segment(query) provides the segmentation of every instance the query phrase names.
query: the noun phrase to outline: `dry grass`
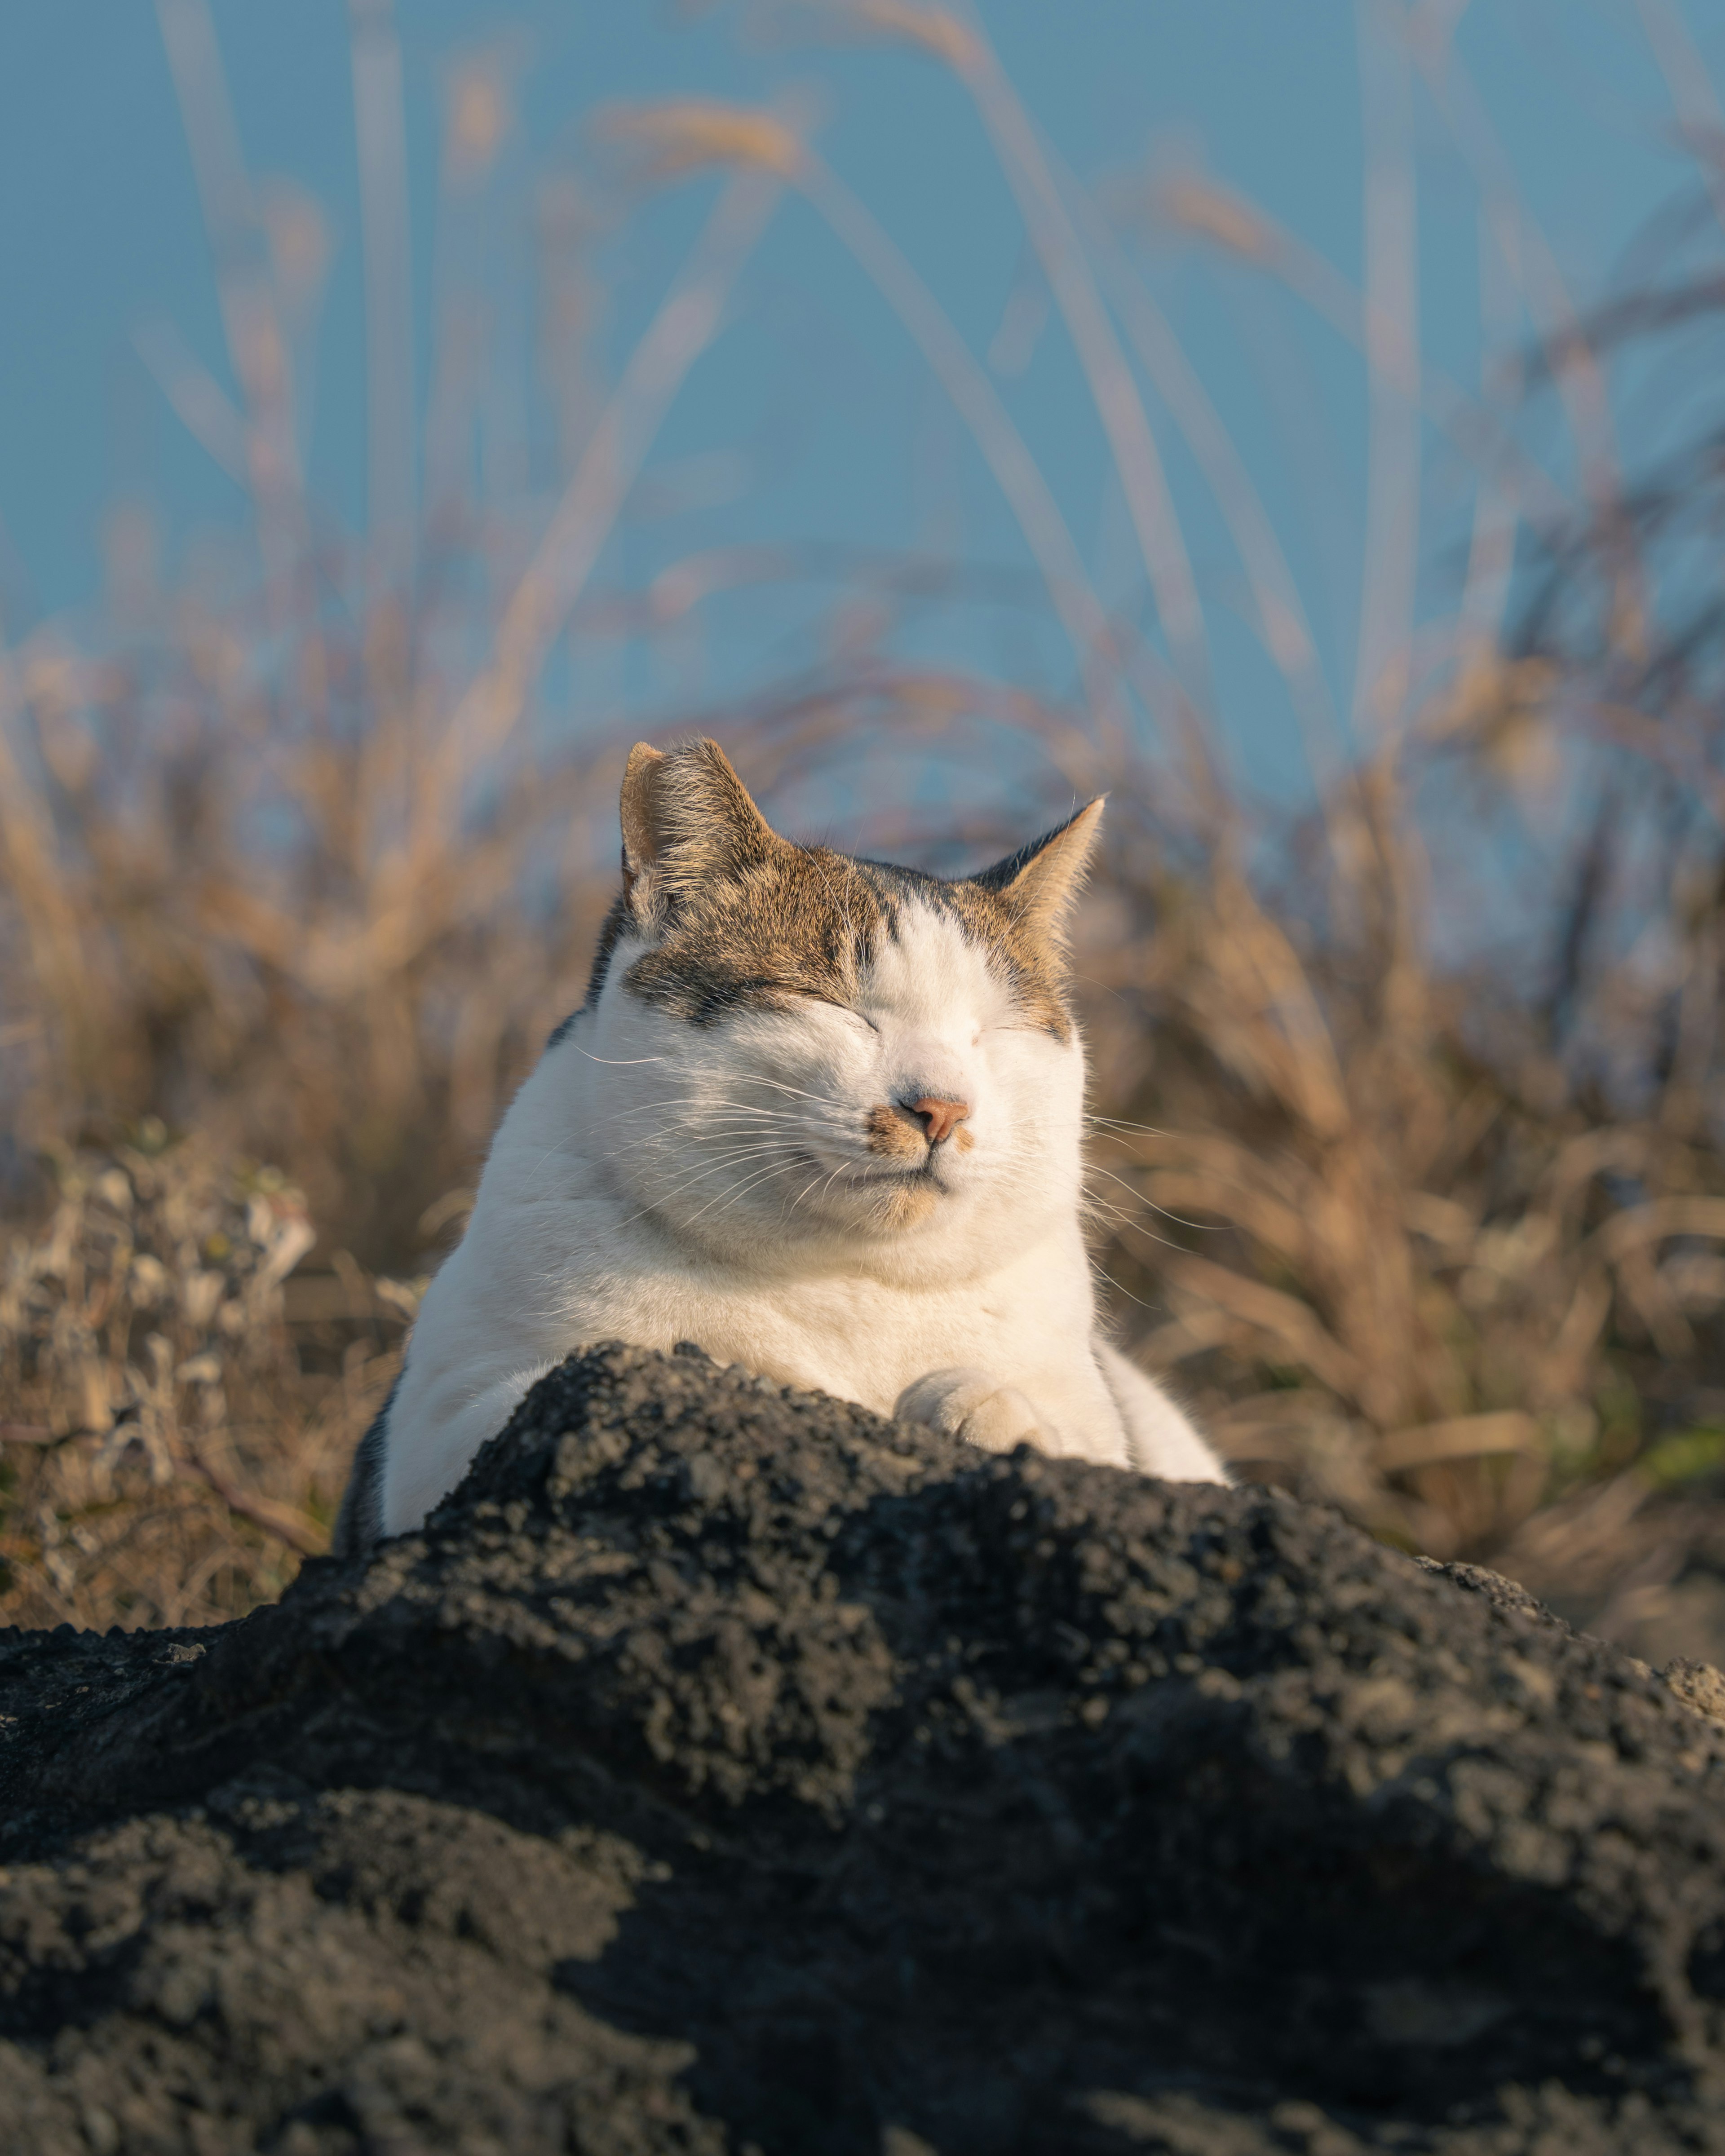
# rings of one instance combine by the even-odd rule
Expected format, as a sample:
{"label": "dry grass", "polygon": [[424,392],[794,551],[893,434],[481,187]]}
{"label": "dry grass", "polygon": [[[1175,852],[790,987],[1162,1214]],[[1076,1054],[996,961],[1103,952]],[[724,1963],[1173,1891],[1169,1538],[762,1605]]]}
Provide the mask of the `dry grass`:
{"label": "dry grass", "polygon": [[[0,1282],[0,1350],[10,1419],[0,1424],[0,1576],[8,1615],[19,1623],[189,1625],[219,1621],[280,1594],[301,1556],[323,1549],[356,1438],[393,1376],[413,1291],[384,1282],[385,1327],[372,1322],[377,1290],[347,1267],[343,1302],[319,1325],[290,1327],[285,1284],[314,1240],[301,1195],[273,1168],[237,1168],[147,1121],[127,1144],[50,1154],[54,1199],[39,1233],[13,1238]],[[331,1363],[329,1317],[346,1322],[339,1356]]]}
{"label": "dry grass", "polygon": [[[1125,1291],[1169,1313],[1137,1327],[1146,1360],[1182,1373],[1226,1451],[1251,1471],[1293,1481],[1409,1547],[1527,1568],[1556,1548],[1532,1527],[1538,1509],[1575,1492],[1566,1517],[1577,1532],[1595,1498],[1620,1522],[1660,1486],[1725,1462],[1719,1322],[1725,1307],[1725,1163],[1711,1134],[1677,1118],[1672,1084],[1633,1116],[1574,1095],[1557,1060],[1502,1015],[1485,1028],[1478,983],[1435,983],[1409,954],[1301,951],[1241,880],[1220,875],[1196,896],[1180,891],[1087,963],[1122,1001],[1106,1050],[1122,1116],[1099,1122],[1096,1153],[1110,1229],[1103,1262]],[[1489,1060],[1472,1041],[1481,1029],[1503,1055]],[[1564,1592],[1548,1561],[1543,1584]]]}
{"label": "dry grass", "polygon": [[[1108,614],[999,390],[883,231],[783,116],[685,103],[612,117],[605,140],[633,186],[717,166],[725,178],[701,241],[609,394],[580,408],[558,499],[501,541],[473,504],[437,495],[418,517],[417,578],[390,578],[400,529],[316,546],[294,465],[281,271],[226,298],[249,352],[234,438],[258,450],[259,587],[218,603],[190,588],[80,640],[49,628],[0,658],[0,1081],[45,1178],[13,1154],[0,1339],[0,1614],[17,1622],[199,1622],[270,1597],[326,1532],[352,1445],[391,1373],[414,1289],[458,1224],[488,1132],[549,1027],[578,1001],[609,880],[624,730],[546,747],[536,685],[558,636],[675,624],[696,593],[778,570],[757,555],[679,564],[640,595],[589,592],[593,571],[665,413],[783,193],[803,193],[906,326],[999,485],[1072,651],[1065,695],[905,663],[894,629],[952,581],[909,562],[842,593],[828,665],[745,711],[686,710],[686,730],[716,730],[764,797],[834,798],[890,740],[903,790],[869,793],[856,844],[955,865],[1078,795],[1111,791],[1106,857],[1084,921],[1081,968],[1097,1075],[1093,1187],[1100,1260],[1127,1337],[1189,1392],[1241,1470],[1293,1484],[1410,1548],[1486,1558],[1664,1658],[1725,1643],[1725,1212],[1717,1012],[1725,924],[1712,458],[1620,480],[1601,382],[1639,338],[1684,332],[1720,305],[1716,249],[1661,269],[1647,305],[1578,310],[1496,171],[1462,73],[1426,49],[1378,59],[1394,110],[1407,63],[1430,70],[1499,220],[1519,218],[1527,396],[1556,391],[1579,475],[1571,494],[1517,448],[1514,398],[1442,382],[1407,341],[1391,219],[1354,294],[1257,213],[1193,177],[1161,187],[1148,212],[1301,290],[1366,352],[1376,480],[1353,749],[1325,692],[1296,585],[1249,475],[1132,263],[1134,191],[1112,227],[1059,169],[973,26],[924,7],[803,9],[803,20],[908,42],[975,99],[1107,429],[1159,629]],[[1153,381],[1211,484],[1312,761],[1317,808],[1301,820],[1249,809],[1223,773],[1201,604],[1135,369]],[[1487,464],[1453,622],[1414,629],[1399,504],[1419,479],[1400,398]],[[180,85],[193,136],[228,140],[196,34]],[[993,809],[911,814],[930,773],[963,805],[986,761]],[[1369,131],[1387,202],[1409,183],[1393,129]],[[471,112],[457,82],[448,170],[472,179]],[[1561,776],[1569,802],[1553,822],[1517,817]],[[387,172],[367,243],[391,244]],[[177,0],[168,18],[195,33],[202,0]]]}

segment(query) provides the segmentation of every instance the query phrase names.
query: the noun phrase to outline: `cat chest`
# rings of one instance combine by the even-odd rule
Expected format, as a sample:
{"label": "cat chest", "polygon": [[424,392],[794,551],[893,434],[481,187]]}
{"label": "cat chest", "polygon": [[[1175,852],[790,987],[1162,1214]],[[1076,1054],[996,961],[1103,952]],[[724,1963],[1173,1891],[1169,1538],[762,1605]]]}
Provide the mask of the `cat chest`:
{"label": "cat chest", "polygon": [[691,1298],[685,1333],[721,1361],[737,1362],[783,1383],[826,1390],[888,1412],[906,1386],[932,1368],[980,1363],[1004,1370],[1046,1362],[1056,1342],[1045,1316],[1029,1305],[976,1296],[894,1293],[861,1283],[841,1283],[744,1296],[702,1296]]}

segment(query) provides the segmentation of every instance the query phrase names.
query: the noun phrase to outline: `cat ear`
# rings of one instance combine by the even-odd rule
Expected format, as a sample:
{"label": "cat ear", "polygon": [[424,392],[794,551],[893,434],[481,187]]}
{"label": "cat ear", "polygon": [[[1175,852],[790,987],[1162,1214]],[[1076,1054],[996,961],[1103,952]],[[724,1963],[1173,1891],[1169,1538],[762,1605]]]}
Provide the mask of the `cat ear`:
{"label": "cat ear", "polygon": [[639,916],[655,913],[662,901],[674,902],[715,881],[730,879],[769,860],[788,844],[769,828],[717,742],[704,739],[663,753],[644,743],[637,744],[628,758],[620,798],[624,897]]}
{"label": "cat ear", "polygon": [[1009,905],[1022,927],[1055,942],[1061,941],[1068,913],[1083,886],[1102,816],[1105,797],[1099,797],[1065,823],[970,880],[998,896]]}
{"label": "cat ear", "polygon": [[658,851],[657,824],[655,800],[656,774],[665,761],[663,753],[645,742],[638,742],[629,752],[622,783],[619,808],[622,839],[622,870],[625,900],[633,901],[639,879],[649,868]]}

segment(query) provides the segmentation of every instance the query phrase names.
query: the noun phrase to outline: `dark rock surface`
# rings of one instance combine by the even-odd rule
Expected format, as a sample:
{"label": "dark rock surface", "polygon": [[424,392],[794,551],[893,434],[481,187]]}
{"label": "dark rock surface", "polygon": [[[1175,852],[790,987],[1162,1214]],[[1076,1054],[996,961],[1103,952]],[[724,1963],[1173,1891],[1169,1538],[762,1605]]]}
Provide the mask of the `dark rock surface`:
{"label": "dark rock surface", "polygon": [[1488,1575],[1425,1568],[1273,1492],[1173,1488],[1027,1453],[994,1459],[686,1358],[606,1348],[545,1379],[427,1528],[349,1566],[311,1563],[280,1606],[201,1635],[0,1635],[0,2143],[9,2151],[409,2156],[409,2152],[1047,2152],[1332,2156],[1376,2148],[1489,2156],[1725,2149],[1725,1729],[1642,1667],[1565,1629]]}

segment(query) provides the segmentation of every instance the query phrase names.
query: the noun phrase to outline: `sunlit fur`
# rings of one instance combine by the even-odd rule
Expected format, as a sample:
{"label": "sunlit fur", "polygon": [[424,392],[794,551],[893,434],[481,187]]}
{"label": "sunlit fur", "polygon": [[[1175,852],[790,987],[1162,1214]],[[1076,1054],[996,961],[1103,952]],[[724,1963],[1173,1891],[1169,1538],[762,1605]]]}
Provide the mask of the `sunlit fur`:
{"label": "sunlit fur", "polygon": [[[550,1046],[499,1129],[466,1236],[429,1290],[388,1420],[378,1522],[387,1533],[412,1527],[454,1483],[531,1382],[579,1344],[614,1337],[664,1350],[692,1341],[720,1361],[932,1424],[996,1450],[1019,1443],[1181,1479],[1224,1480],[1216,1459],[1158,1388],[1099,1338],[1080,1215],[1085,1062],[1076,1026],[1053,1023],[950,892],[965,888],[869,870],[887,898],[857,934],[845,1002],[762,983],[700,1022],[630,983],[663,935],[649,888],[636,893],[615,929],[598,992]],[[932,1146],[907,1104],[924,1096],[965,1103],[970,1112],[944,1143]]]}

